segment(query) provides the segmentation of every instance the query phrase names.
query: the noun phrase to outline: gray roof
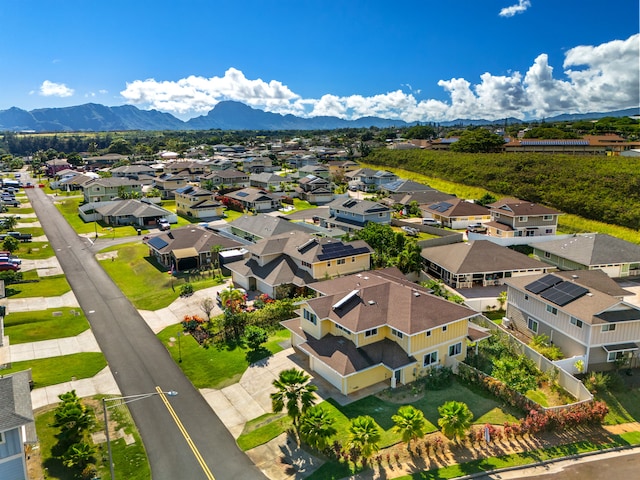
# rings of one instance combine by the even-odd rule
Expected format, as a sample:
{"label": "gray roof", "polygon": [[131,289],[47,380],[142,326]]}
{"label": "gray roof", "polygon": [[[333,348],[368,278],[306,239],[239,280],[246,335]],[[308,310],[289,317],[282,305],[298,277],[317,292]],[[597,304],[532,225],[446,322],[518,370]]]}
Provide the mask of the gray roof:
{"label": "gray roof", "polygon": [[198,253],[203,253],[210,252],[213,245],[220,245],[222,250],[232,248],[237,248],[244,245],[231,239],[221,236],[210,230],[197,226],[186,226],[188,227],[177,228],[153,237],[148,242],[154,249],[163,254],[176,250],[187,248],[195,248]]}
{"label": "gray roof", "polygon": [[32,423],[34,420],[30,389],[30,380],[31,376],[29,371],[22,371],[0,377],[0,432],[11,430]]}
{"label": "gray roof", "polygon": [[326,205],[331,209],[353,212],[363,215],[380,212],[389,212],[390,208],[380,203],[367,200],[362,200],[351,198],[339,198]]}
{"label": "gray roof", "polygon": [[131,199],[127,200],[117,200],[109,202],[96,208],[96,211],[103,216],[133,216],[137,218],[156,217],[162,217],[173,212],[171,212],[158,206],[135,199]]}
{"label": "gray roof", "polygon": [[316,281],[308,272],[297,267],[294,261],[289,257],[282,255],[261,267],[254,259],[245,260],[245,259],[230,263],[225,263],[225,267],[245,277],[251,276],[259,278],[270,286],[277,286],[283,284],[293,284],[299,286],[305,286]]}
{"label": "gray roof", "polygon": [[532,270],[545,271],[551,267],[549,264],[533,259],[523,254],[486,240],[477,240],[463,243],[424,248],[421,254],[423,258],[436,264],[450,272],[458,274],[525,270]]}
{"label": "gray roof", "polygon": [[282,218],[282,217],[261,214],[257,215],[244,215],[229,223],[232,227],[258,237],[265,238],[284,233],[295,231],[313,233],[313,230],[305,226],[304,223],[296,222],[291,222]]}
{"label": "gray roof", "polygon": [[609,235],[597,234],[582,234],[566,239],[537,243],[533,246],[539,250],[544,251],[586,266],[625,263],[640,262],[640,245],[628,242]]}

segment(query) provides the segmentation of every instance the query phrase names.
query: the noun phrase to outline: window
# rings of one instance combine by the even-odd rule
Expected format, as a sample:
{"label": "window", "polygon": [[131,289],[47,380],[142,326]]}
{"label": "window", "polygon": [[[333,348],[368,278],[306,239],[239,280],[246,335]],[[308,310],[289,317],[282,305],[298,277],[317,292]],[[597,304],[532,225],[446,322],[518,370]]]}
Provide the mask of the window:
{"label": "window", "polygon": [[583,322],[580,320],[574,317],[571,317],[570,319],[570,323],[573,325],[577,326],[578,328],[582,328],[583,326]]}
{"label": "window", "polygon": [[365,331],[365,337],[369,337],[374,336],[378,334],[378,329],[376,328],[375,328]]}
{"label": "window", "polygon": [[394,336],[395,336],[400,339],[404,338],[403,337],[403,333],[397,330],[392,328],[391,330],[391,334]]}
{"label": "window", "polygon": [[431,330],[429,330],[426,332],[426,336],[429,337],[431,336]]}
{"label": "window", "polygon": [[352,263],[356,261],[356,259],[354,255],[352,258],[351,256],[351,259]]}
{"label": "window", "polygon": [[423,366],[426,367],[431,366],[438,363],[438,353],[439,352],[435,351],[425,355],[424,358]]}
{"label": "window", "polygon": [[544,254],[545,258],[549,258],[551,257],[551,253],[549,252],[544,252]]}
{"label": "window", "polygon": [[526,222],[528,221],[528,217],[526,216],[519,216],[518,219],[519,222]]}
{"label": "window", "polygon": [[5,439],[4,432],[0,432],[0,445],[5,443]]}
{"label": "window", "polygon": [[604,332],[606,332],[615,331],[616,325],[614,324],[606,324],[601,327],[601,331]]}
{"label": "window", "polygon": [[308,321],[314,324],[315,325],[317,325],[317,316],[313,313],[307,310],[308,309],[303,309],[303,317]]}
{"label": "window", "polygon": [[331,261],[328,261],[327,263],[327,267],[330,267],[331,265]]}
{"label": "window", "polygon": [[545,234],[553,234],[553,229],[545,229]]}
{"label": "window", "polygon": [[538,321],[535,320],[529,317],[528,320],[528,329],[536,333],[538,332]]}
{"label": "window", "polygon": [[349,330],[338,324],[335,324],[337,329],[341,331],[342,331],[348,335],[351,335],[351,332]]}
{"label": "window", "polygon": [[544,221],[552,221],[554,217],[552,216],[554,215],[544,215],[543,218]]}
{"label": "window", "polygon": [[310,268],[313,266],[309,263],[304,261],[301,261],[302,266],[305,267]]}
{"label": "window", "polygon": [[529,301],[529,295],[527,294],[524,295],[524,300]]}
{"label": "window", "polygon": [[344,265],[346,261],[345,259],[338,259],[337,262],[338,265]]}
{"label": "window", "polygon": [[614,362],[625,358],[625,352],[620,351],[616,351],[614,352],[610,352],[608,353],[607,362]]}
{"label": "window", "polygon": [[446,332],[448,327],[449,326],[445,325],[442,327],[442,332]]}
{"label": "window", "polygon": [[552,305],[547,305],[546,308],[547,312],[548,312],[554,315],[557,315],[557,310],[556,308],[551,306]]}
{"label": "window", "polygon": [[461,349],[462,345],[461,342],[456,343],[456,344],[449,346],[449,353],[448,353],[450,357],[453,356],[458,355],[461,353]]}

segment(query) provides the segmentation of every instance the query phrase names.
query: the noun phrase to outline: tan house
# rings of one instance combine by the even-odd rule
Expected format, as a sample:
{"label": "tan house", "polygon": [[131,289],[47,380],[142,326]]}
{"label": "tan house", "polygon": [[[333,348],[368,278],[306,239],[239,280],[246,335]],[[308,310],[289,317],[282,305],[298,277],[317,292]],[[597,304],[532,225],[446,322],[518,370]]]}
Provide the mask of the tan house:
{"label": "tan house", "polygon": [[512,198],[506,198],[489,205],[491,221],[483,224],[487,229],[487,235],[504,238],[515,237],[530,237],[535,236],[556,235],[558,219],[562,212],[541,205]]}
{"label": "tan house", "polygon": [[184,186],[188,185],[188,178],[184,176],[180,175],[168,174],[165,173],[156,178],[154,182],[154,186],[161,192],[161,197],[163,200],[175,198],[175,190]]}
{"label": "tan house", "polygon": [[329,238],[319,238],[311,234],[299,231],[292,231],[258,240],[255,244],[245,247],[249,251],[250,257],[242,260],[224,265],[231,271],[234,283],[248,290],[259,291],[275,298],[286,297],[292,288],[304,288],[307,284],[325,279],[370,269],[372,249],[363,241],[344,242]]}
{"label": "tan house", "polygon": [[107,201],[119,197],[123,194],[127,194],[136,193],[142,196],[142,186],[139,181],[126,178],[111,177],[107,178],[99,178],[90,180],[82,185],[84,195],[84,199],[86,203]]}
{"label": "tan house", "polygon": [[297,351],[308,357],[310,369],[346,395],[376,384],[394,387],[412,382],[428,373],[431,369],[443,366],[454,367],[467,356],[467,343],[471,336],[476,340],[490,336],[478,327],[472,326],[468,320],[479,316],[478,312],[427,293],[426,289],[408,281],[397,269],[370,271],[309,285],[321,296],[303,301],[300,306],[300,317],[281,323],[292,332],[292,343]]}
{"label": "tan house", "polygon": [[488,222],[492,218],[488,209],[478,204],[457,198],[453,198],[437,202],[429,205],[422,209],[425,215],[440,221],[442,225],[454,229],[464,229],[473,224]]}
{"label": "tan house", "polygon": [[225,208],[223,204],[215,200],[215,193],[196,186],[188,185],[175,190],[176,210],[178,214],[202,219],[209,218],[222,217],[224,213]]}

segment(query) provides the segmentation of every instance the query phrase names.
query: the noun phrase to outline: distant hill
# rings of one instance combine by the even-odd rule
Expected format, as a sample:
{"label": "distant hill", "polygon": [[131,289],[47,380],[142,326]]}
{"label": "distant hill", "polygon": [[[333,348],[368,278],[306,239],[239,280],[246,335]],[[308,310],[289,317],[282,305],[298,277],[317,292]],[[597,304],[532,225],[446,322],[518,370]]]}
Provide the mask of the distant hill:
{"label": "distant hill", "polygon": [[[307,118],[266,112],[235,101],[222,101],[205,115],[193,118],[185,122],[168,113],[160,112],[156,110],[143,110],[131,105],[111,107],[90,103],[82,105],[62,108],[48,108],[26,111],[15,107],[0,111],[0,131],[30,131],[39,132],[153,130],[207,130],[211,129],[232,130],[331,130],[343,128],[367,128],[373,126],[381,128],[396,127],[405,127],[411,125],[401,120],[392,120],[375,117],[364,117],[354,120],[344,120],[336,117],[326,116]],[[638,115],[638,109],[628,109],[615,112],[598,113],[575,115],[563,115],[545,120],[554,121],[584,119],[595,119],[607,116],[617,116]],[[517,119],[510,118],[502,121],[474,120],[458,120],[440,123],[445,126],[456,125],[475,125],[498,124],[505,121],[509,124],[518,123]]]}

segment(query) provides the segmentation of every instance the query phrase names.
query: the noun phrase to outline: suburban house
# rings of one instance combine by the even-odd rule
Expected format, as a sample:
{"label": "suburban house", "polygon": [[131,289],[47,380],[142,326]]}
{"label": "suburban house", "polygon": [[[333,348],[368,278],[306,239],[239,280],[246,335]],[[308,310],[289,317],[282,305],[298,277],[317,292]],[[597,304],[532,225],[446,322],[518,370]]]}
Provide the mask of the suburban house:
{"label": "suburban house", "polygon": [[31,376],[30,371],[21,371],[14,373],[0,376],[0,478],[8,480],[25,480],[29,478],[27,469],[25,443],[37,443],[31,396]]}
{"label": "suburban house", "polygon": [[106,201],[120,197],[124,194],[130,194],[135,193],[142,196],[142,186],[139,181],[126,178],[108,177],[110,178],[96,178],[82,184],[85,203]]}
{"label": "suburban house", "polygon": [[273,172],[277,170],[277,167],[273,165],[272,159],[268,157],[251,157],[244,160],[242,164],[242,169],[246,172],[252,174],[260,173],[265,172]]}
{"label": "suburban house", "polygon": [[235,162],[232,161],[226,158],[215,158],[206,162],[207,167],[211,171],[217,171],[231,169],[235,169]]}
{"label": "suburban house", "polygon": [[234,188],[245,188],[250,186],[249,175],[250,174],[231,168],[223,170],[216,170],[200,177],[200,185],[202,186],[208,182],[214,187],[219,189]]}
{"label": "suburban house", "polygon": [[174,193],[177,213],[187,216],[202,219],[219,218],[223,216],[225,208],[223,204],[215,200],[215,193],[196,186],[189,185],[176,189]]}
{"label": "suburban house", "polygon": [[436,190],[427,185],[416,182],[411,180],[403,179],[400,179],[387,183],[386,183],[379,188],[384,193],[388,194],[397,193],[412,193],[426,191],[434,191]]}
{"label": "suburban house", "polygon": [[543,261],[557,267],[562,270],[591,270],[600,269],[613,278],[618,278],[632,276],[640,276],[640,245],[629,242],[604,234],[591,233],[593,234],[577,234],[569,238],[544,242],[533,244],[533,254]]}
{"label": "suburban house", "polygon": [[109,170],[113,177],[123,177],[138,180],[140,176],[148,176],[155,177],[157,170],[153,167],[147,165],[136,164],[132,165],[122,165],[118,167],[113,168]]}
{"label": "suburban house", "polygon": [[502,285],[509,278],[540,273],[546,273],[556,268],[508,248],[503,247],[486,240],[471,241],[432,247],[422,249],[421,255],[423,260],[424,269],[428,274],[440,279],[446,284],[454,288],[466,288]]}
{"label": "suburban house", "polygon": [[214,262],[212,248],[217,247],[222,251],[241,248],[242,244],[226,237],[221,236],[210,230],[197,226],[190,226],[170,230],[145,241],[149,249],[149,256],[156,258],[158,262],[167,268],[176,271],[195,269],[210,268]]}
{"label": "suburban house", "polygon": [[294,155],[288,158],[287,163],[290,168],[296,169],[300,169],[309,166],[319,165],[319,160],[316,156],[308,154],[303,155]]}
{"label": "suburban house", "polygon": [[314,233],[313,229],[303,222],[293,222],[281,217],[262,214],[256,215],[244,215],[229,223],[226,231],[230,234],[250,243],[255,243],[260,240],[285,233],[289,233],[295,231],[304,232],[310,234]]}
{"label": "suburban house", "polygon": [[552,343],[560,348],[566,357],[584,361],[584,371],[613,369],[616,364],[628,362],[630,366],[637,367],[640,341],[640,308],[623,300],[630,293],[620,287],[601,270],[579,270],[510,278],[504,283],[508,286],[506,316],[508,325],[529,337],[542,334],[547,335]]}
{"label": "suburban house", "polygon": [[476,340],[490,336],[478,327],[471,326],[469,320],[480,316],[477,312],[428,293],[427,289],[408,281],[396,268],[364,272],[315,283],[308,286],[318,292],[319,296],[301,301],[299,317],[281,323],[292,332],[292,343],[296,351],[307,357],[310,369],[346,395],[376,384],[394,388],[403,384],[408,384],[427,374],[433,368],[444,366],[455,368],[458,362],[465,359],[470,336]]}
{"label": "suburban house", "polygon": [[391,218],[392,210],[388,207],[379,203],[367,200],[361,200],[345,197],[340,197],[328,204],[329,210],[329,217],[321,219],[322,226],[330,228],[336,227],[351,232],[362,228],[369,222],[384,224],[390,224]]}
{"label": "suburban house", "polygon": [[69,174],[62,177],[58,180],[50,183],[50,188],[70,192],[83,190],[85,184],[97,178],[100,178],[99,175],[89,172],[85,174],[78,172],[74,175]]}
{"label": "suburban house", "polygon": [[200,177],[208,172],[208,167],[204,163],[193,161],[172,161],[164,164],[163,169],[164,174],[180,176],[185,178],[189,181],[198,181]]}
{"label": "suburban house", "polygon": [[541,205],[512,198],[506,198],[489,205],[491,220],[483,224],[487,229],[487,235],[504,238],[511,237],[524,237],[556,235],[558,219],[562,212]]}
{"label": "suburban house", "polygon": [[282,190],[282,183],[291,180],[287,177],[282,177],[278,175],[272,173],[266,172],[260,173],[252,173],[249,178],[250,186],[257,188],[263,189],[267,190],[278,191]]}
{"label": "suburban house", "polygon": [[398,176],[390,172],[382,170],[375,170],[368,168],[363,168],[344,174],[348,181],[349,186],[354,187],[362,191],[378,191],[382,185],[398,180]]}
{"label": "suburban house", "polygon": [[224,265],[231,271],[234,284],[238,285],[248,290],[256,290],[275,298],[280,298],[290,296],[291,289],[301,289],[311,282],[370,269],[372,249],[363,241],[344,242],[329,238],[320,238],[305,232],[292,231],[287,233],[268,237],[246,247],[250,254],[249,258]]}
{"label": "suburban house", "polygon": [[491,217],[489,209],[478,204],[457,198],[447,200],[439,201],[423,208],[425,214],[441,222],[442,226],[448,227],[452,229],[466,229],[470,224],[483,223],[489,221]]}
{"label": "suburban house", "polygon": [[324,164],[329,168],[330,176],[343,175],[356,171],[360,168],[358,163],[354,161],[350,160],[330,160]]}
{"label": "suburban house", "polygon": [[622,152],[639,147],[639,142],[630,142],[618,135],[614,134],[607,134],[605,135],[587,135],[579,139],[536,139],[514,138],[503,146],[505,152],[515,152],[522,153],[526,152],[545,153],[563,154],[592,155],[618,155]]}
{"label": "suburban house", "polygon": [[312,204],[322,204],[330,202],[334,199],[334,196],[331,184],[327,179],[310,174],[299,180],[296,190],[300,199],[305,200]]}
{"label": "suburban house", "polygon": [[[391,193],[379,201],[382,203],[389,206],[398,206],[396,205],[407,206],[415,201],[423,209],[432,204],[443,201],[448,201],[457,197],[437,190],[430,189],[432,190],[403,193]],[[429,217],[431,215],[423,212],[423,216]]]}
{"label": "suburban house", "polygon": [[258,212],[271,211],[279,209],[281,205],[281,197],[264,190],[253,187],[248,187],[246,188],[226,193],[223,197],[239,202],[244,209]]}
{"label": "suburban house", "polygon": [[188,184],[188,180],[187,177],[180,175],[167,174],[163,174],[155,179],[154,185],[161,193],[161,198],[164,200],[168,199],[172,199],[176,196],[174,195],[175,190]]}
{"label": "suburban house", "polygon": [[71,169],[72,165],[68,163],[67,159],[53,159],[45,162],[45,169],[47,177],[54,177],[58,172],[62,170]]}
{"label": "suburban house", "polygon": [[82,205],[78,207],[80,217],[86,222],[97,221],[101,221],[108,225],[130,225],[142,227],[153,227],[157,225],[160,219],[164,219],[170,223],[177,223],[177,218],[176,214],[157,205],[136,199],[129,199],[101,202],[93,202]]}
{"label": "suburban house", "polygon": [[329,169],[325,165],[319,164],[314,164],[312,165],[307,165],[302,167],[297,170],[296,174],[297,178],[302,178],[305,176],[310,174],[327,180],[329,179],[330,175]]}

